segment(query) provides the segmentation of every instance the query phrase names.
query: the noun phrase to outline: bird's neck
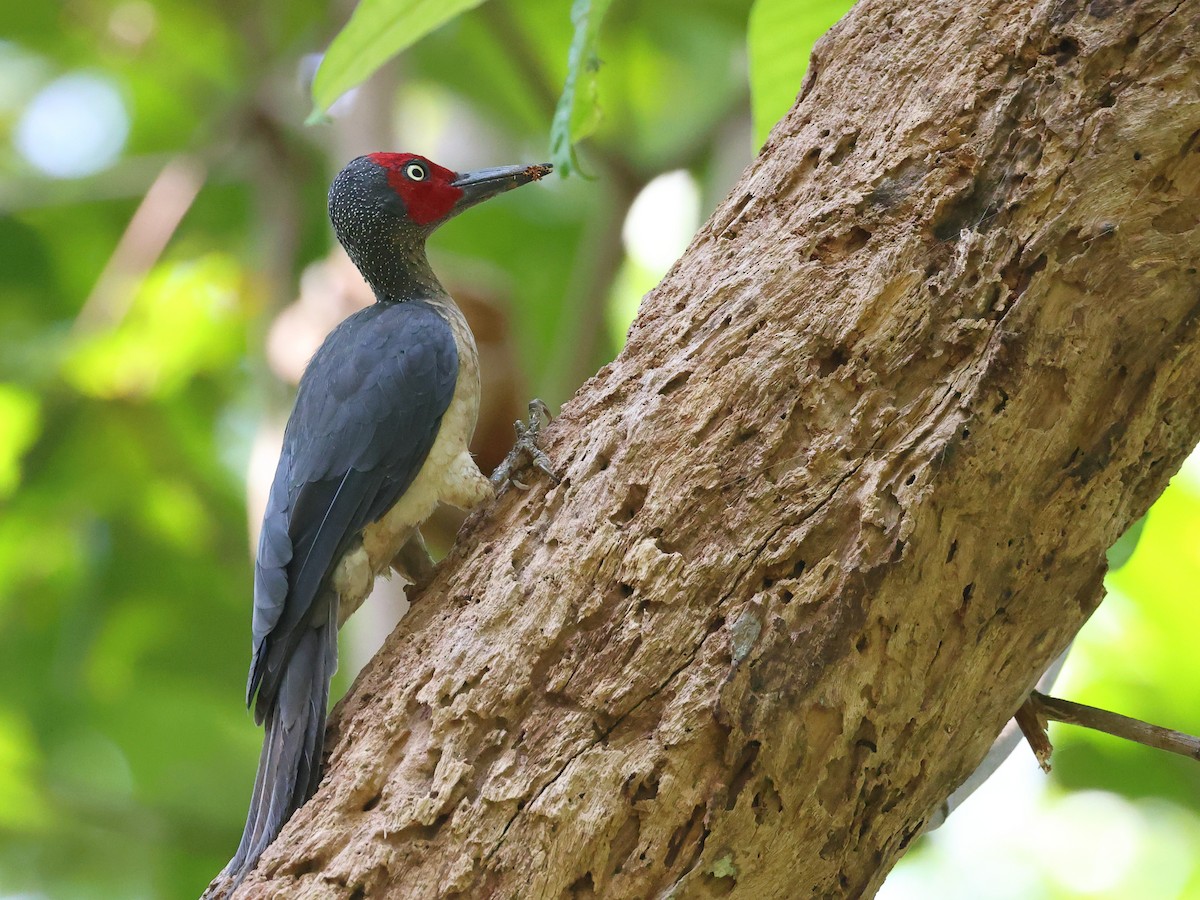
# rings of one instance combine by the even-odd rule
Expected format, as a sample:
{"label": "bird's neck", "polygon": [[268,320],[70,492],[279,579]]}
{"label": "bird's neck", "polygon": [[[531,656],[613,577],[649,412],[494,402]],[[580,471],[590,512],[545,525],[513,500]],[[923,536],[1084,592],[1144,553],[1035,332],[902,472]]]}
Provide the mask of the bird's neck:
{"label": "bird's neck", "polygon": [[350,257],[373,291],[378,302],[396,302],[445,296],[446,292],[434,273],[428,261],[423,237],[379,235],[364,240],[342,241]]}

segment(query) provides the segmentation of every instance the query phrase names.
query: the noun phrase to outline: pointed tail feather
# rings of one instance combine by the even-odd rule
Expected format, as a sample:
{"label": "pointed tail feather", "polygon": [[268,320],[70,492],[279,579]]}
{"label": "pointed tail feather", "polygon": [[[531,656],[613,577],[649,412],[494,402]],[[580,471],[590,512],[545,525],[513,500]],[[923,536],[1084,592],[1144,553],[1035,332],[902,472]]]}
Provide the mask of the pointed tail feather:
{"label": "pointed tail feather", "polygon": [[330,616],[324,623],[306,632],[288,661],[276,696],[267,709],[263,746],[244,832],[236,853],[224,871],[234,878],[231,892],[254,867],[262,853],[277,836],[293,813],[311,797],[319,783],[327,704],[330,683],[337,666],[337,638],[336,603],[330,603]]}

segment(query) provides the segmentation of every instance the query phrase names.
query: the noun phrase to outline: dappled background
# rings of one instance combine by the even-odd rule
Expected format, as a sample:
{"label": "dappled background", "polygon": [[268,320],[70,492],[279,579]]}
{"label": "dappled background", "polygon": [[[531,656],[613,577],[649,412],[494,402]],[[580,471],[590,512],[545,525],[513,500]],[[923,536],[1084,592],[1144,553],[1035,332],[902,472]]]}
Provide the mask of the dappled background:
{"label": "dappled background", "polygon": [[[0,896],[142,898],[197,895],[237,845],[261,738],[242,702],[248,657],[252,535],[296,379],[326,329],[370,298],[334,244],[324,213],[329,177],[354,154],[380,149],[417,151],[455,169],[546,160],[557,108],[556,160],[579,170],[493,202],[448,225],[433,241],[434,264],[468,312],[482,347],[486,395],[476,450],[485,467],[503,455],[527,396],[559,404],[618,350],[642,295],[662,276],[795,98],[810,43],[850,6],[840,0],[613,0],[500,0],[447,3],[465,9],[312,120],[311,85],[321,54],[351,15],[352,4],[322,0],[196,3],[179,0],[72,0],[5,4],[0,16]],[[933,837],[918,842],[884,887],[885,897],[1200,897],[1200,764],[1063,726],[1053,730],[1055,773],[1043,777],[1025,747]],[[1132,558],[1109,580],[1112,594],[1086,628],[1055,693],[1189,731],[1200,731],[1200,682],[1194,646],[1200,620],[1200,462],[1191,464],[1153,509]],[[390,585],[344,636],[341,690],[403,609]],[[323,68],[316,93],[330,102],[372,65],[390,54],[386,27],[366,19],[370,47],[342,44],[342,70]],[[436,546],[452,541],[456,520],[447,516],[432,529]],[[375,1],[359,10],[395,10],[406,3]],[[589,136],[572,162],[571,139]],[[563,111],[564,84],[578,103]]]}

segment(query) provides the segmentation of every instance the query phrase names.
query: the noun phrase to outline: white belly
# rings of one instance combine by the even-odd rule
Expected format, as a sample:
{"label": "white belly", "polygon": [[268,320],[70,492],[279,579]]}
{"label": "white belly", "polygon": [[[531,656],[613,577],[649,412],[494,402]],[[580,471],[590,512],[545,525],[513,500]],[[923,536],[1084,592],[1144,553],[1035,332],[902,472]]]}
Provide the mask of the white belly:
{"label": "white belly", "polygon": [[457,307],[447,301],[436,304],[450,322],[459,354],[459,373],[451,403],[444,414],[432,448],[413,482],[396,503],[382,518],[363,529],[362,544],[344,556],[334,573],[332,584],[339,596],[339,625],[357,609],[369,594],[376,576],[387,569],[400,549],[412,534],[433,512],[440,501],[464,509],[471,509],[494,495],[491,484],[479,470],[468,449],[477,421],[480,378],[477,353],[473,337]]}

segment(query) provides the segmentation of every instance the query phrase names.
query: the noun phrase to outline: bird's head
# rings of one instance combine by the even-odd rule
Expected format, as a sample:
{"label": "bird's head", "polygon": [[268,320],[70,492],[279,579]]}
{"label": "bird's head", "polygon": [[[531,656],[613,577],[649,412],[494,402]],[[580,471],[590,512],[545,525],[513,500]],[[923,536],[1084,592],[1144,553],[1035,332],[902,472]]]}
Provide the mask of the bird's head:
{"label": "bird's head", "polygon": [[439,225],[460,212],[498,194],[539,179],[551,171],[549,164],[492,168],[461,174],[442,167],[417,154],[379,152],[355,158],[334,178],[329,195],[330,216],[340,236],[367,228],[425,236]]}
{"label": "bird's head", "polygon": [[378,152],[355,158],[335,177],[329,192],[329,214],[338,238],[379,296],[388,296],[401,291],[405,266],[424,260],[424,240],[434,229],[460,212],[505,191],[540,179],[552,170],[549,164],[490,168],[462,174],[444,168],[417,154]]}

